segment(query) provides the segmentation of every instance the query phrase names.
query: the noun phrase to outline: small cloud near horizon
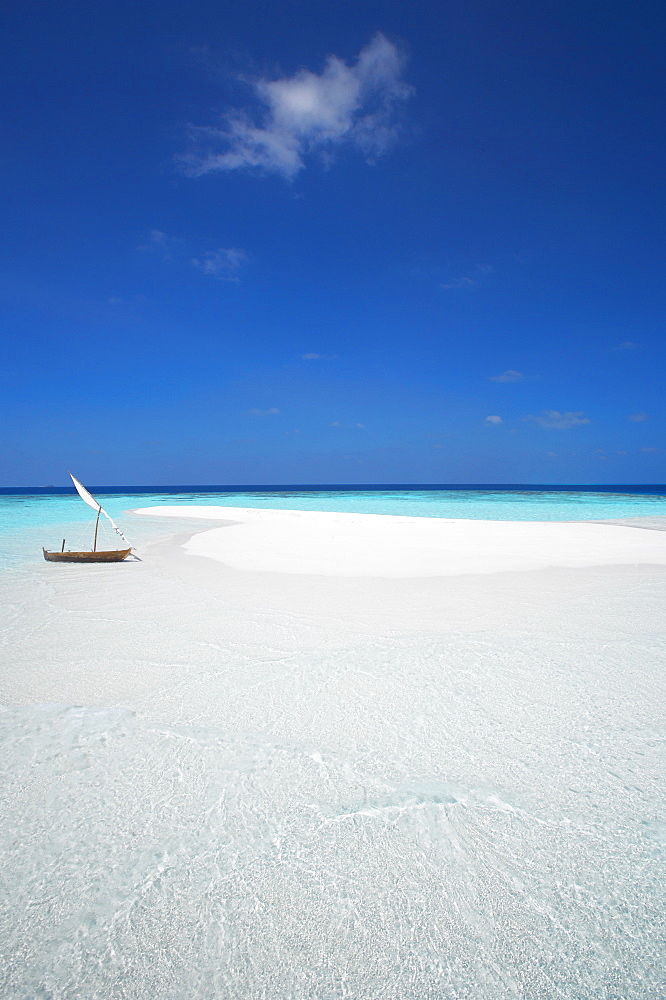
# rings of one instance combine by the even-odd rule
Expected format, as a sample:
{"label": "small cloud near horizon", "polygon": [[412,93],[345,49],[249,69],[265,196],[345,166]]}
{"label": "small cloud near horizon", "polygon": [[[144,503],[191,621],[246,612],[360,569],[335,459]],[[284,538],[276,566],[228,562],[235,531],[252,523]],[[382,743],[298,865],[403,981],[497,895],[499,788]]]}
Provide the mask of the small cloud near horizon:
{"label": "small cloud near horizon", "polygon": [[511,383],[521,381],[525,378],[524,374],[515,370],[509,369],[498,375],[489,377],[489,380],[500,383]]}
{"label": "small cloud near horizon", "polygon": [[166,259],[170,259],[175,254],[182,253],[183,246],[183,242],[180,238],[172,236],[164,231],[154,228],[148,232],[146,241],[136,247],[137,251],[154,253]]}
{"label": "small cloud near horizon", "polygon": [[107,298],[107,304],[115,307],[119,306],[132,308],[139,307],[143,307],[149,304],[150,301],[147,296],[139,293],[127,298],[124,298],[120,296],[111,296]]}
{"label": "small cloud near horizon", "polygon": [[627,420],[634,422],[643,422],[648,420],[648,415],[642,412],[634,414],[627,415]]}
{"label": "small cloud near horizon", "polygon": [[637,343],[629,340],[626,340],[616,345],[612,350],[619,351],[628,351],[637,349],[639,346]]}
{"label": "small cloud near horizon", "polygon": [[190,126],[193,149],[180,159],[185,171],[194,177],[235,170],[257,170],[264,173],[276,173],[291,182],[305,166],[307,154],[320,153],[328,164],[335,149],[347,145],[359,150],[368,163],[373,163],[394,145],[398,137],[397,117],[399,108],[415,90],[402,80],[405,59],[399,48],[378,32],[351,65],[336,56],[329,55],[321,74],[300,68],[294,75],[273,79],[241,80],[253,89],[251,107],[227,111],[220,126]]}
{"label": "small cloud near horizon", "polygon": [[563,412],[552,410],[545,410],[539,415],[528,415],[525,419],[535,422],[545,429],[560,429],[565,430],[591,423],[590,418],[585,417],[583,411],[567,411]]}
{"label": "small cloud near horizon", "polygon": [[250,414],[256,416],[264,416],[275,415],[280,413],[279,409],[275,407],[273,407],[266,409],[254,408],[249,411]]}
{"label": "small cloud near horizon", "polygon": [[[148,234],[146,242],[136,247],[137,251],[145,253],[162,262],[184,266],[190,265],[219,280],[238,283],[240,268],[251,259],[245,250],[238,248],[220,248],[201,252],[187,240],[171,235],[160,229],[151,229]],[[194,252],[198,256],[191,256]]]}
{"label": "small cloud near horizon", "polygon": [[[445,281],[440,283],[440,288],[448,290],[457,290],[470,289],[482,282],[490,275],[494,273],[494,266],[491,264],[478,264],[471,266],[463,266],[468,273],[454,277],[450,277]],[[451,273],[453,266],[447,264],[446,271]],[[470,273],[476,276],[471,278]],[[461,266],[460,271],[464,268]]]}
{"label": "small cloud near horizon", "polygon": [[499,425],[503,423],[502,417],[498,415],[490,415],[485,418],[485,422],[491,425]]}
{"label": "small cloud near horizon", "polygon": [[440,287],[444,289],[453,290],[468,289],[476,285],[476,281],[463,275],[462,277],[454,278],[447,282],[440,284]]}
{"label": "small cloud near horizon", "polygon": [[250,259],[246,251],[236,248],[218,248],[217,250],[206,252],[201,259],[193,258],[191,263],[205,274],[212,276],[218,280],[237,283],[239,279],[240,268]]}
{"label": "small cloud near horizon", "polygon": [[641,452],[650,453],[660,452],[664,449],[654,446],[647,446],[640,449]]}
{"label": "small cloud near horizon", "polygon": [[318,353],[314,352],[309,352],[301,355],[301,360],[333,360],[337,358],[337,355],[323,354]]}

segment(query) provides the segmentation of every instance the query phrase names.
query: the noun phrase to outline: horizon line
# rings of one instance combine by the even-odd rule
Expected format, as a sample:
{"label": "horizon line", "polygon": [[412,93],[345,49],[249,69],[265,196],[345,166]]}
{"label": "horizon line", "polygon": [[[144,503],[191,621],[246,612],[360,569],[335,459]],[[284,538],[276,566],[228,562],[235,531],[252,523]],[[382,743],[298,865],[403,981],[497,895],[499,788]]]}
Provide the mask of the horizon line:
{"label": "horizon line", "polygon": [[[404,483],[308,483],[252,484],[189,484],[171,483],[167,484],[103,485],[90,485],[90,490],[122,492],[162,491],[169,492],[193,491],[200,492],[274,492],[307,490],[335,491],[344,490],[352,491],[373,490],[412,490],[495,489],[528,489],[580,490],[641,489],[666,490],[666,483],[537,483],[533,482],[437,483]],[[44,485],[24,485],[0,486],[0,493],[23,493],[27,491],[57,491],[76,492],[73,486],[48,484]]]}

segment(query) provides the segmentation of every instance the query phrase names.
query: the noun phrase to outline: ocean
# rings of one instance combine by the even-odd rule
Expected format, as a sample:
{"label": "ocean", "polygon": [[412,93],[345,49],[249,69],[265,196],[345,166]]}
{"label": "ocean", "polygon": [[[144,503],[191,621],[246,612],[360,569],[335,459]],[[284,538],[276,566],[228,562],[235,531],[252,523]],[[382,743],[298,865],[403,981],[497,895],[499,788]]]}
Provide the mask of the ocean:
{"label": "ocean", "polygon": [[[495,485],[477,486],[379,486],[358,487],[250,486],[237,487],[193,486],[156,487],[132,490],[109,487],[91,487],[92,492],[129,537],[134,523],[127,513],[131,509],[152,506],[185,504],[343,512],[428,517],[522,521],[563,521],[666,517],[666,486],[600,486],[596,487]],[[40,553],[42,545],[48,548],[59,547],[63,535],[85,548],[90,547],[89,535],[95,514],[85,506],[72,488],[7,489],[0,489],[0,568]],[[143,540],[150,529],[142,522],[135,531]],[[106,535],[111,547],[115,547],[114,535]]]}

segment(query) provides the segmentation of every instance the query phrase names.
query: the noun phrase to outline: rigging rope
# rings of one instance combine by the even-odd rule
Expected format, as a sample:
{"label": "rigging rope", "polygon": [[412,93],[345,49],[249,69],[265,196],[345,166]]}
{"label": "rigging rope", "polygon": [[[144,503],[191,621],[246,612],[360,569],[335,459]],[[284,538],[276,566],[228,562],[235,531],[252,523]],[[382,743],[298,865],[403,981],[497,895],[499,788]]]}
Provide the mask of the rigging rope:
{"label": "rigging rope", "polygon": [[116,532],[123,540],[129,549],[134,548],[110,516],[81,483],[69,472],[69,474],[78,493],[85,503],[97,512],[104,514]]}

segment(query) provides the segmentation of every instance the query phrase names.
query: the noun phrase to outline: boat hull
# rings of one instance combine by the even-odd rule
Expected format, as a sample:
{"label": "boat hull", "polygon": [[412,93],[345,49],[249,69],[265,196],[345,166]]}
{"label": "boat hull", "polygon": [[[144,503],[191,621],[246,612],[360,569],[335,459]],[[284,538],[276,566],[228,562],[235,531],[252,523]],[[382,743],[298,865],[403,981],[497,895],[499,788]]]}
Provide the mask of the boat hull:
{"label": "boat hull", "polygon": [[123,550],[97,551],[83,551],[79,552],[73,551],[49,551],[43,549],[44,558],[48,561],[63,562],[119,562],[125,559],[130,553],[132,549],[128,548]]}

